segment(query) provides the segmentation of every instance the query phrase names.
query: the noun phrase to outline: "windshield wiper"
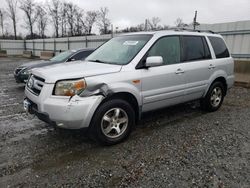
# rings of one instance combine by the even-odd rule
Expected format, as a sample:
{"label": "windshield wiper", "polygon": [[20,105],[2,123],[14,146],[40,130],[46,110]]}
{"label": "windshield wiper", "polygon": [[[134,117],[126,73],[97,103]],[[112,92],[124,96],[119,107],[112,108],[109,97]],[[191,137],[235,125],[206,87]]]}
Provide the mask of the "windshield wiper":
{"label": "windshield wiper", "polygon": [[105,62],[101,60],[97,59],[93,60],[87,60],[91,62],[103,63],[107,63],[109,62]]}
{"label": "windshield wiper", "polygon": [[113,63],[104,61],[97,59],[93,60],[89,60],[87,61],[100,63],[109,64],[115,64]]}
{"label": "windshield wiper", "polygon": [[86,61],[93,62],[102,63],[107,64],[118,65],[120,64],[109,62],[104,61],[97,59],[93,60],[88,60]]}

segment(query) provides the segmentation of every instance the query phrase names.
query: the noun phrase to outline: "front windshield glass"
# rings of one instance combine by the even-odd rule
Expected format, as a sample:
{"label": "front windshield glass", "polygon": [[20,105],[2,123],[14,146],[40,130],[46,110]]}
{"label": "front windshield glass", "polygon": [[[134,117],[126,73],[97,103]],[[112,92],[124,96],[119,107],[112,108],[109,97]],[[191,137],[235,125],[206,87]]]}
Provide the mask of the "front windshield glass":
{"label": "front windshield glass", "polygon": [[61,53],[50,59],[52,61],[63,61],[69,58],[74,52],[70,50],[68,51],[66,51]]}
{"label": "front windshield glass", "polygon": [[99,48],[92,53],[86,60],[88,61],[92,61],[101,63],[105,63],[123,65],[127,64],[131,61],[150,39],[153,35],[131,35],[129,36],[124,36],[116,37],[110,40],[104,44]]}

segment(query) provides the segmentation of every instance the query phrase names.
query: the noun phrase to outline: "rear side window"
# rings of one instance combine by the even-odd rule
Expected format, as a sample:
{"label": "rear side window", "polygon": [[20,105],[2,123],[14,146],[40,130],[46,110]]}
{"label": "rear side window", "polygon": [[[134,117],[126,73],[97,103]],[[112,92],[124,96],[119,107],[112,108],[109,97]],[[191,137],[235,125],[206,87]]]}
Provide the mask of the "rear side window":
{"label": "rear side window", "polygon": [[183,56],[183,61],[193,61],[198,60],[211,59],[211,55],[208,48],[206,41],[204,38],[205,37],[195,36],[183,36],[182,38]]}
{"label": "rear side window", "polygon": [[153,56],[161,56],[163,59],[165,65],[180,63],[180,41],[179,36],[171,36],[167,37],[164,37],[158,40],[152,47],[149,51],[148,53],[148,57]]}
{"label": "rear side window", "polygon": [[230,56],[229,52],[224,42],[221,38],[217,37],[208,37],[214,50],[216,57],[217,58],[225,58]]}

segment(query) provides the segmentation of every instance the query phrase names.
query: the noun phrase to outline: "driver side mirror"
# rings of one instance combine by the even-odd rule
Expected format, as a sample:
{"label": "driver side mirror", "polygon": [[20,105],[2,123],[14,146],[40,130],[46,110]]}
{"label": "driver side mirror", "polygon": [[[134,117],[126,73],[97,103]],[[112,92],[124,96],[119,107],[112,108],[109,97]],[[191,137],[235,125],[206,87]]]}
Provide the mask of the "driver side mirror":
{"label": "driver side mirror", "polygon": [[153,67],[163,65],[163,60],[162,56],[150,56],[152,57],[147,57],[145,66],[148,67]]}

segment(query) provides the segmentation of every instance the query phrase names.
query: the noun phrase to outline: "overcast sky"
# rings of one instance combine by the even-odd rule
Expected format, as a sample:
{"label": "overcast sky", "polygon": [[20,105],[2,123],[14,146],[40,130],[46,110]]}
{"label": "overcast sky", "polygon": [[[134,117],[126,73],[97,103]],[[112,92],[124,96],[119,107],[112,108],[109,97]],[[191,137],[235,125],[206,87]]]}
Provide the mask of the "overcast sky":
{"label": "overcast sky", "polygon": [[115,26],[136,24],[144,22],[145,18],[160,17],[162,21],[162,24],[173,25],[175,21],[178,17],[182,18],[184,22],[190,23],[193,19],[195,10],[199,11],[198,12],[198,21],[201,23],[209,23],[228,22],[242,20],[250,20],[250,0],[71,0],[83,8],[87,10],[92,9],[103,6],[107,6],[110,10],[110,17]]}
{"label": "overcast sky", "polygon": [[[195,10],[199,11],[197,21],[200,23],[213,23],[228,22],[244,20],[250,20],[250,0],[67,0],[76,4],[85,10],[97,10],[101,7],[108,7],[110,11],[109,16],[114,27],[124,28],[132,25],[136,25],[144,22],[146,18],[159,17],[162,25],[174,25],[175,20],[178,18],[182,18],[185,23],[191,23],[193,19]],[[48,0],[35,0],[38,2],[45,2]],[[20,14],[22,12],[19,10]]]}

